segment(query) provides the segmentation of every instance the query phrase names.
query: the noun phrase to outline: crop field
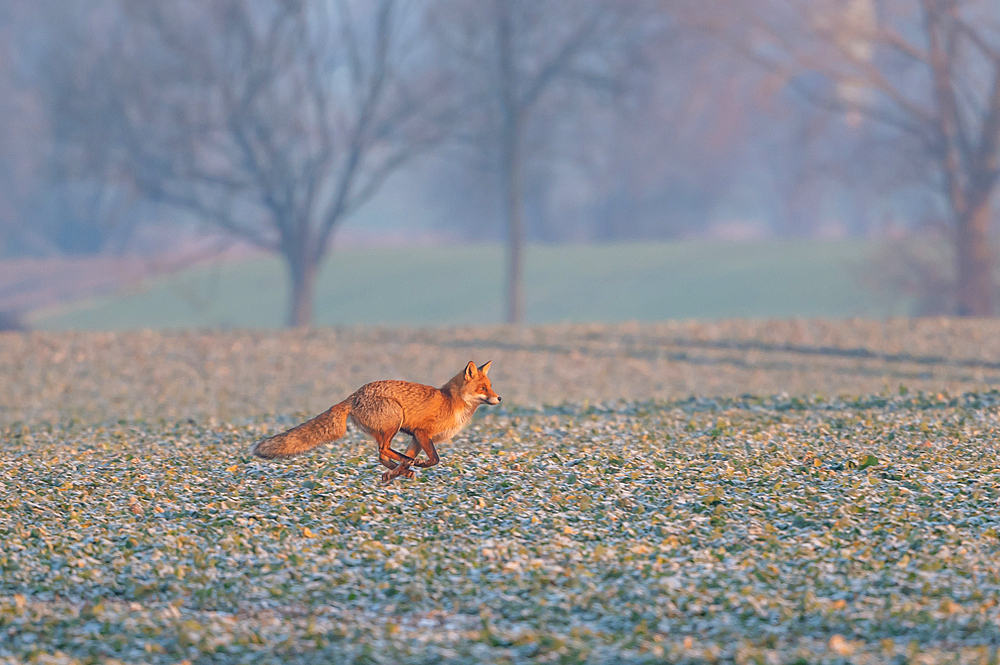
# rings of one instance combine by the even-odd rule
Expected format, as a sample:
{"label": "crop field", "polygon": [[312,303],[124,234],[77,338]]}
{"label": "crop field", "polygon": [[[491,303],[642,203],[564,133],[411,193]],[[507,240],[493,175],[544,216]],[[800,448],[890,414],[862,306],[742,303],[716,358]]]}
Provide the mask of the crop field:
{"label": "crop field", "polygon": [[[940,320],[751,322],[430,330],[344,329],[263,333],[38,333],[0,334],[0,663],[56,662],[199,663],[996,663],[1000,632],[1000,462],[996,433],[1000,404],[1000,323]],[[493,360],[492,385],[505,399],[500,407],[484,407],[452,442],[440,446],[442,464],[387,486],[380,483],[372,442],[356,432],[307,456],[268,463],[246,456],[250,443],[325,408],[369,379],[394,377],[441,384],[468,360]]]}

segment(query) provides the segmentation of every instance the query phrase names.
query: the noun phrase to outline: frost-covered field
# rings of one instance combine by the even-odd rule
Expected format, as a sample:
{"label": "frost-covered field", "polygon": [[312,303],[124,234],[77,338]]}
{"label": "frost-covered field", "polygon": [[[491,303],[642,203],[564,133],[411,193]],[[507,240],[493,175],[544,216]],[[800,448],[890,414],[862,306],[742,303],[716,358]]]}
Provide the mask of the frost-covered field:
{"label": "frost-covered field", "polygon": [[494,360],[491,377],[506,403],[528,406],[615,401],[684,399],[690,396],[786,395],[850,395],[896,393],[901,383],[912,391],[959,393],[1000,387],[1000,322],[936,320],[844,321],[792,321],[544,326],[522,329],[491,327],[444,330],[362,328],[328,329],[307,332],[41,333],[0,335],[0,423],[80,420],[87,423],[123,419],[213,419],[229,422],[265,414],[306,414],[321,411],[367,382],[390,377],[440,385],[470,361]]}
{"label": "frost-covered field", "polygon": [[[100,662],[634,662],[989,662],[1000,639],[1000,460],[996,441],[1000,336],[995,324],[929,321],[884,323],[744,323],[428,331],[363,330],[263,333],[0,336],[0,662],[46,662],[46,658]],[[333,402],[369,379],[394,377],[442,383],[468,359],[493,360],[494,387],[505,399],[502,408],[481,409],[470,427],[442,448],[442,465],[387,487],[380,485],[371,442],[356,433],[311,455],[282,463],[259,462],[244,455],[249,443]]]}

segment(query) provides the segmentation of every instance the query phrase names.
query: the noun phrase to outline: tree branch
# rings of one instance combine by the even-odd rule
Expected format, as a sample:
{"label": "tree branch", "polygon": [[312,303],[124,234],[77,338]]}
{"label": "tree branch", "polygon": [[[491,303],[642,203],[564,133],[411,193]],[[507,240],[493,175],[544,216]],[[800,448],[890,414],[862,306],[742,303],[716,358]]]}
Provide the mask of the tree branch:
{"label": "tree branch", "polygon": [[603,11],[603,6],[599,5],[592,15],[575,30],[545,64],[541,66],[517,102],[519,108],[526,109],[533,105],[555,77],[565,72],[572,60],[578,52],[586,43],[596,28]]}

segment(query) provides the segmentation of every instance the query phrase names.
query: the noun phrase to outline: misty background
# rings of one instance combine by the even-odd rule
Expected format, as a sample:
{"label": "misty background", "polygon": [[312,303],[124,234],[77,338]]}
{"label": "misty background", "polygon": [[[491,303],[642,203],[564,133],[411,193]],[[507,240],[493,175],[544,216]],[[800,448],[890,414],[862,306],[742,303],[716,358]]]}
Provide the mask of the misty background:
{"label": "misty background", "polygon": [[998,292],[993,229],[1000,146],[1000,2],[925,0],[728,0],[724,2],[576,0],[175,0],[0,0],[0,324],[6,327],[270,326],[365,322],[427,323],[786,316],[993,315]]}

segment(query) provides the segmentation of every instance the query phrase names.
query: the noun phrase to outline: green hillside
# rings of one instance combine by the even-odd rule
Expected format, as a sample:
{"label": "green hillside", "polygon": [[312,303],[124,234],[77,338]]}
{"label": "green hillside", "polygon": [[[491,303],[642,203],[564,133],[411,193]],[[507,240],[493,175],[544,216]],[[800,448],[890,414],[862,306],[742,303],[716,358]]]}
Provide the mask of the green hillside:
{"label": "green hillside", "polygon": [[[566,246],[533,246],[528,250],[526,275],[529,322],[587,321],[799,317],[883,316],[889,313],[857,279],[871,246],[863,241],[781,241],[742,243],[695,241],[691,242]],[[375,324],[441,325],[500,321],[503,313],[503,247],[481,246],[352,249],[333,252],[320,273],[316,299],[316,325]],[[34,314],[29,323],[40,329],[102,329],[217,327],[278,327],[284,324],[287,301],[287,281],[283,264],[272,256],[237,262],[202,266],[138,285],[131,292]]]}

